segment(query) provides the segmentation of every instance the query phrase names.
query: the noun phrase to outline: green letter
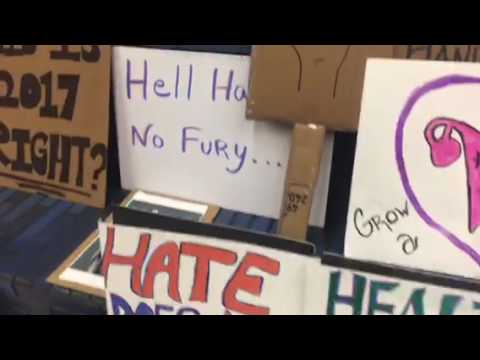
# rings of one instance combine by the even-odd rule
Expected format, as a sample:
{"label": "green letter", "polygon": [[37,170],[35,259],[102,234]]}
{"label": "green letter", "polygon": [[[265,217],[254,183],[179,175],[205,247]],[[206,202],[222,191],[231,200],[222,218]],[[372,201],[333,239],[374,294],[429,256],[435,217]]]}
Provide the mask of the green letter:
{"label": "green letter", "polygon": [[409,312],[408,311],[411,306],[413,307],[414,315],[425,315],[424,308],[424,302],[425,288],[421,289],[417,289],[413,291],[411,295],[407,304],[401,314],[401,315],[405,315]]}
{"label": "green letter", "polygon": [[459,303],[462,299],[462,297],[454,295],[445,295],[444,297],[443,295],[441,306],[440,315],[453,315],[455,310]]}
{"label": "green letter", "polygon": [[366,278],[358,275],[354,275],[353,284],[353,297],[339,295],[341,272],[330,273],[330,279],[327,311],[327,315],[335,315],[335,307],[337,303],[344,304],[352,306],[353,310],[353,315],[361,315],[365,288],[366,282]]}
{"label": "green letter", "polygon": [[379,291],[392,291],[400,284],[396,283],[392,283],[372,281],[370,287],[369,307],[368,314],[371,315],[375,315],[375,311],[382,311],[389,314],[393,314],[394,306],[380,303],[378,303],[378,297]]}

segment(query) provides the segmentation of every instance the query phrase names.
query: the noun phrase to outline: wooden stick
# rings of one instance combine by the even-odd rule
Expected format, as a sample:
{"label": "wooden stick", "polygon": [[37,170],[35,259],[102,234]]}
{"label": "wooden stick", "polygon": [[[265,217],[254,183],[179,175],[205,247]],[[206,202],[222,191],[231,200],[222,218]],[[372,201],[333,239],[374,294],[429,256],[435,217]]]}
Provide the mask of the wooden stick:
{"label": "wooden stick", "polygon": [[296,240],[305,241],[308,229],[308,224],[312,206],[315,187],[318,179],[320,166],[325,138],[326,128],[318,125],[312,125],[296,124],[293,131],[291,147],[281,214],[278,230],[279,235]]}

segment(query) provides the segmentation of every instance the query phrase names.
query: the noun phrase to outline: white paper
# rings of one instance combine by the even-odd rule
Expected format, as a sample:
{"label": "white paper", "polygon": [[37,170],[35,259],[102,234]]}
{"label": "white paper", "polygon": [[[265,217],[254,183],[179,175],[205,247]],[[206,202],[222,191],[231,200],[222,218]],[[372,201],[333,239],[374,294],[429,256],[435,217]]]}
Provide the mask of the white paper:
{"label": "white paper", "polygon": [[[122,187],[129,190],[139,190],[179,197],[243,212],[271,218],[279,217],[291,141],[291,127],[246,119],[245,114],[250,61],[250,57],[244,56],[121,47],[115,47],[113,53],[116,112]],[[323,156],[319,180],[309,224],[323,227],[324,223],[328,193],[333,143],[333,135],[328,135]],[[218,88],[213,92],[214,84],[221,88],[231,84],[229,90]]]}
{"label": "white paper", "polygon": [[[305,275],[305,264],[299,255],[236,242],[205,237],[121,226],[114,226],[103,223],[99,226],[103,250],[107,240],[107,227],[114,229],[113,242],[113,255],[133,256],[139,247],[141,234],[151,234],[149,251],[142,262],[142,272],[143,286],[149,287],[145,270],[159,264],[154,255],[165,243],[177,250],[178,263],[170,268],[170,277],[165,271],[154,278],[154,296],[133,293],[131,280],[132,266],[111,263],[106,280],[108,314],[130,314],[126,306],[115,306],[115,298],[120,298],[127,302],[134,313],[142,302],[156,314],[161,311],[160,315],[171,315],[189,313],[206,315],[249,314],[263,315],[274,314],[297,314],[303,312],[303,296]],[[200,267],[196,257],[187,252],[186,247],[191,245],[207,250],[215,249],[216,254],[221,251],[229,253],[223,260],[211,261],[208,270],[201,275]],[[206,281],[204,300],[191,301],[196,283],[199,287],[202,278]],[[242,272],[242,266],[244,270],[242,288],[237,292],[232,292],[238,282],[234,282],[235,274]],[[165,259],[165,263],[171,263],[173,256]],[[174,290],[169,291],[171,282]],[[172,284],[177,276],[176,286]],[[178,297],[173,291],[178,291]]]}
{"label": "white paper", "polygon": [[480,94],[480,64],[373,59],[368,61],[365,82],[345,242],[346,256],[355,258],[378,261],[470,277],[480,277],[480,196],[480,114],[479,106]]}

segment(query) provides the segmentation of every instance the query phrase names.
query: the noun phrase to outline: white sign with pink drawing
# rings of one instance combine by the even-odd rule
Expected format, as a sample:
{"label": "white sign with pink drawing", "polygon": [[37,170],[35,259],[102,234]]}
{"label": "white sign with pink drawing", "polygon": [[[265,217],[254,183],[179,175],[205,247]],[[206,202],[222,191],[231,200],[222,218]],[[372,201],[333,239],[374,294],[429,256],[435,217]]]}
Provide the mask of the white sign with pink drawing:
{"label": "white sign with pink drawing", "polygon": [[355,258],[379,261],[470,277],[480,277],[480,131],[480,64],[440,62],[370,59],[367,65],[361,115],[345,245],[346,256]]}

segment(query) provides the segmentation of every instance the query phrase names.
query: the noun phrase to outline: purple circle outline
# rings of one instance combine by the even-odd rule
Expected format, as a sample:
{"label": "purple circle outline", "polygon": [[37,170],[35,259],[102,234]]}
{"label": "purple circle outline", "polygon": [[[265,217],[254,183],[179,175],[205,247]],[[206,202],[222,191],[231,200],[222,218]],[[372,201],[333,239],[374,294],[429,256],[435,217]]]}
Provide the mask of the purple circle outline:
{"label": "purple circle outline", "polygon": [[440,224],[433,220],[423,208],[417,198],[411,186],[407,173],[403,153],[403,147],[404,131],[407,120],[417,102],[423,97],[430,92],[454,85],[476,84],[480,84],[480,78],[460,75],[450,75],[429,82],[415,90],[411,95],[405,105],[399,117],[395,138],[395,146],[396,160],[402,183],[408,198],[419,215],[425,223],[443,235],[455,246],[468,255],[480,266],[480,254],[467,244],[445,228]]}

